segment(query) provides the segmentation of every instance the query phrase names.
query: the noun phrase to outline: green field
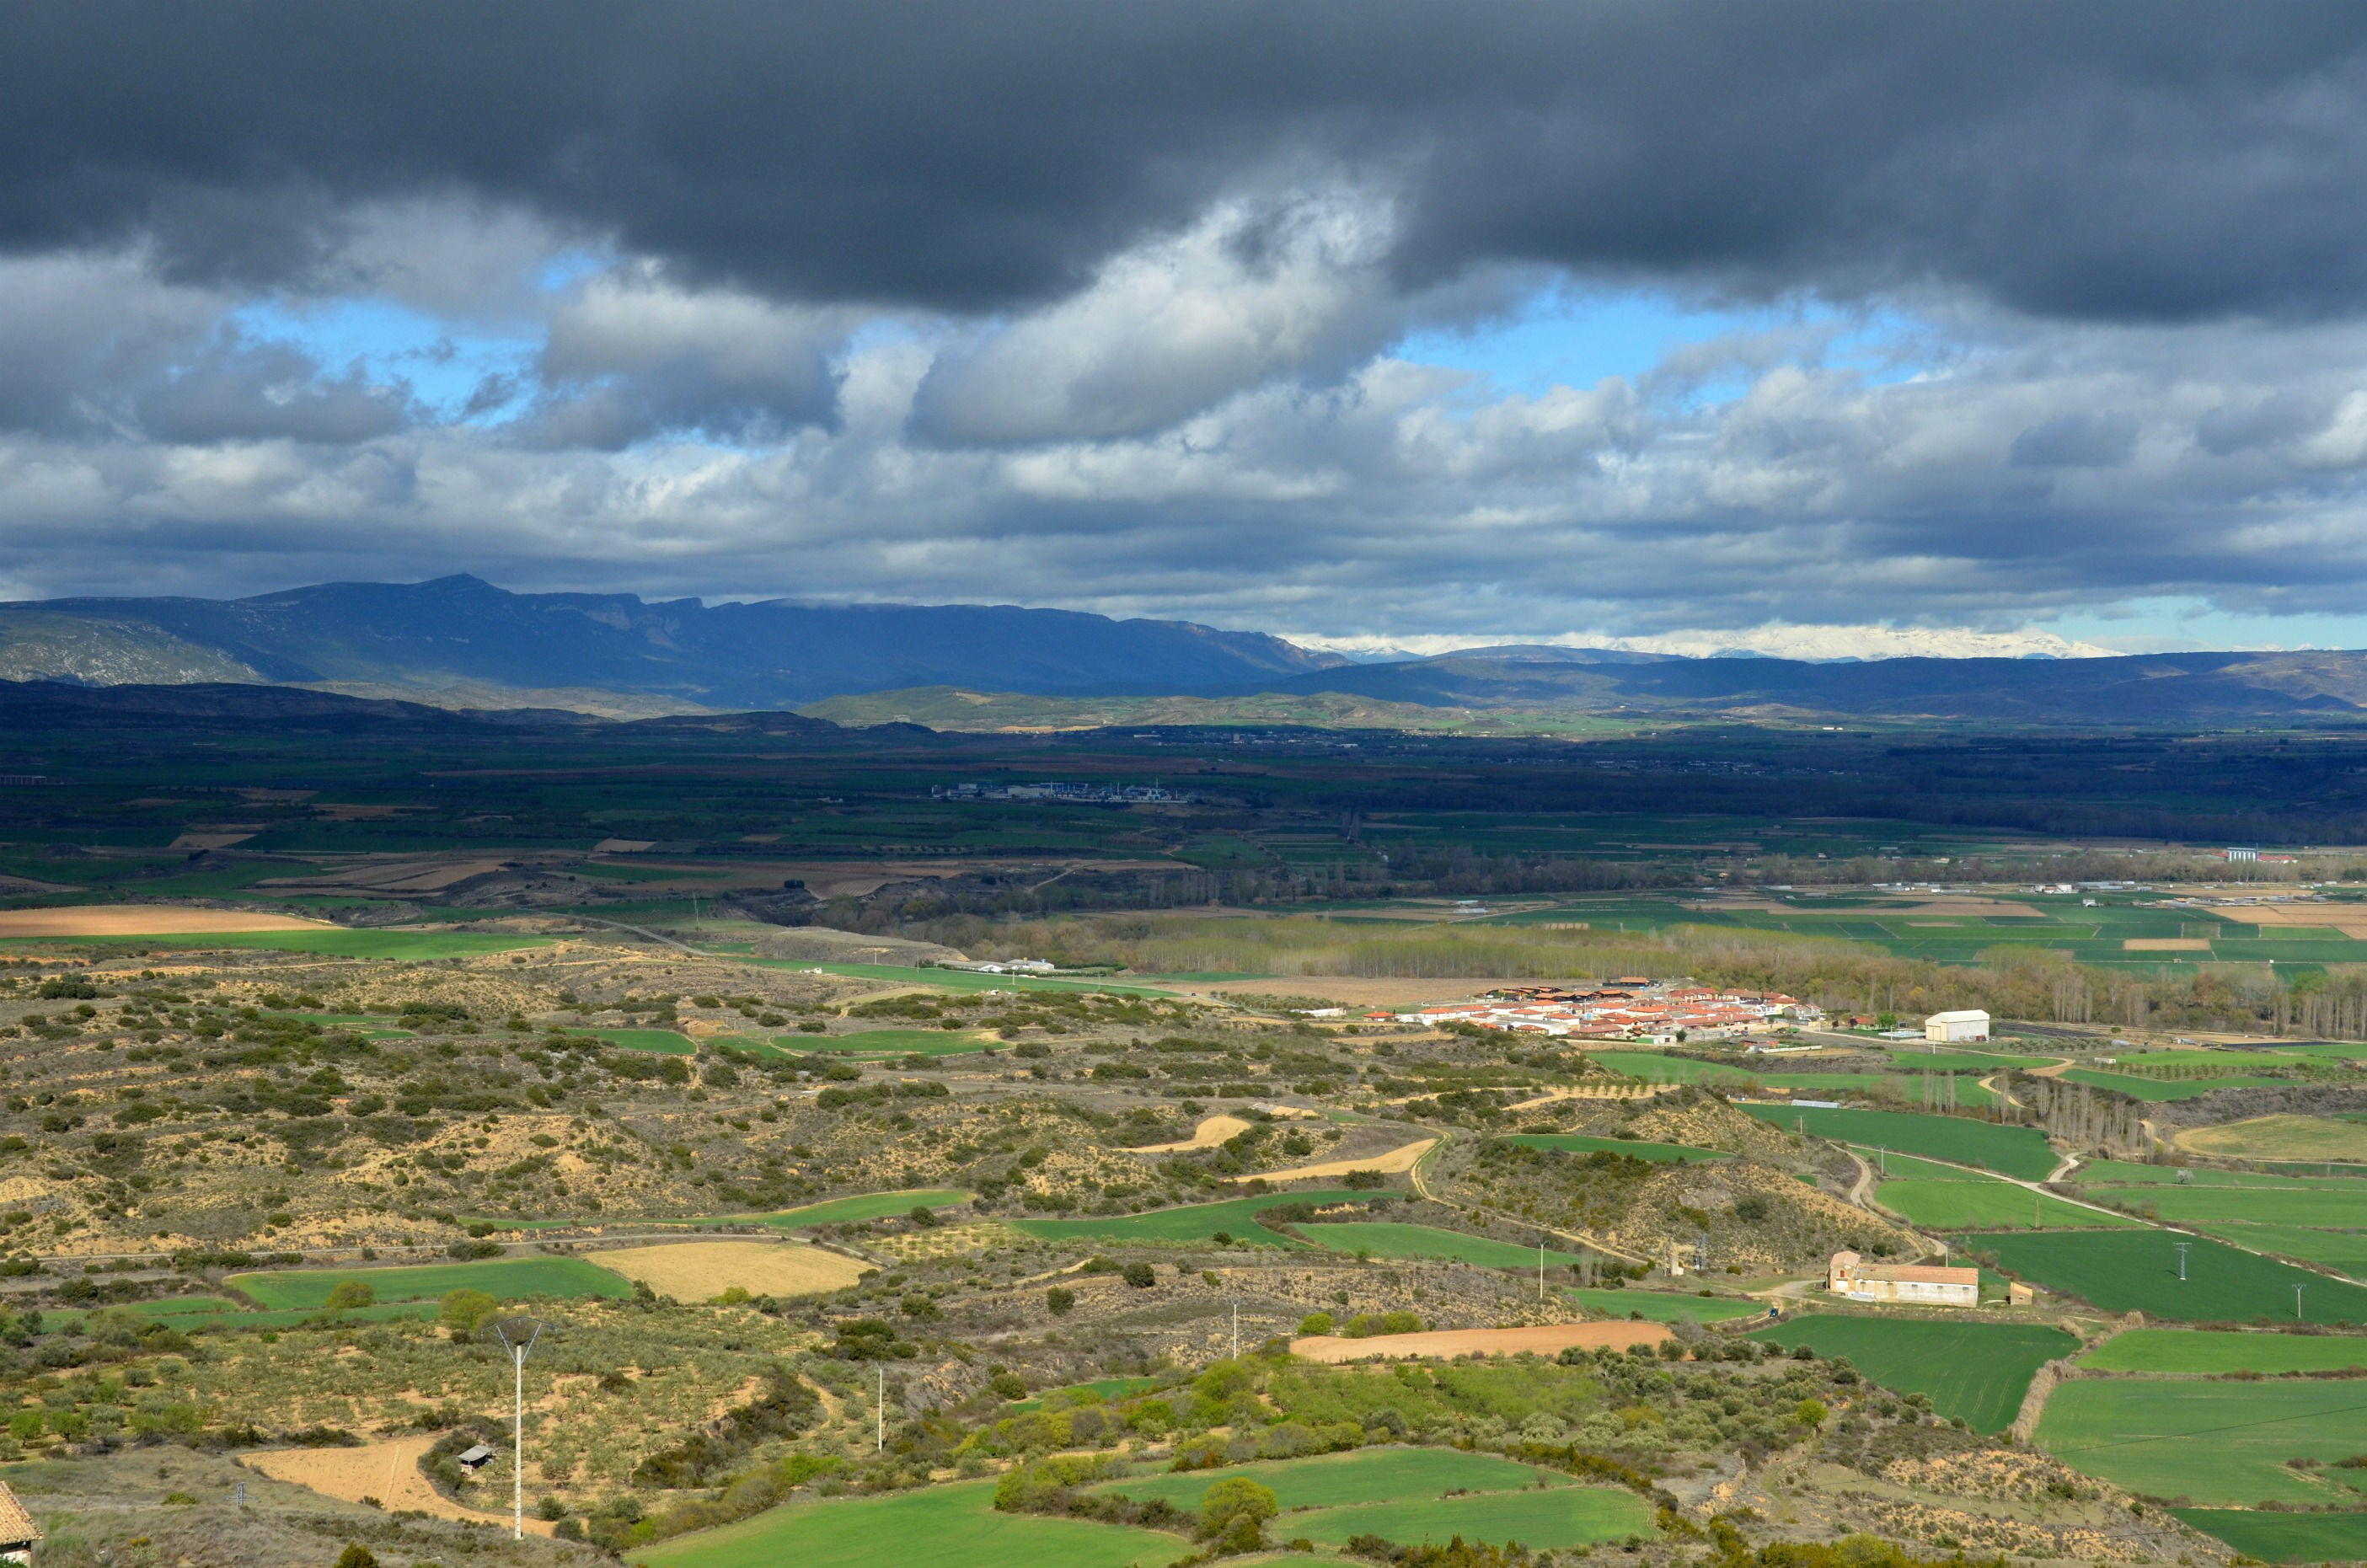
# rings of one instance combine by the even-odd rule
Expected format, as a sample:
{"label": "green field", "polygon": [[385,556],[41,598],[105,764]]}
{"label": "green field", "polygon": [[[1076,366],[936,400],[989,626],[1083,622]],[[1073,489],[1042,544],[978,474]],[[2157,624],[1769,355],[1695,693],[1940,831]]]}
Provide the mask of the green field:
{"label": "green field", "polygon": [[1102,1489],[1140,1498],[1162,1497],[1181,1507],[1193,1508],[1214,1482],[1239,1475],[1273,1486],[1285,1512],[1269,1526],[1269,1533],[1282,1540],[1302,1538],[1334,1547],[1359,1534],[1376,1534],[1402,1544],[1445,1543],[1452,1536],[1551,1549],[1655,1532],[1651,1507],[1628,1492],[1577,1485],[1569,1478],[1489,1455],[1442,1449],[1382,1448],[1319,1458],[1249,1464],[1112,1483]]}
{"label": "green field", "polygon": [[2034,1129],[1980,1122],[1965,1117],[1860,1110],[1831,1110],[1769,1105],[1749,1105],[1740,1108],[1786,1130],[1803,1126],[1809,1134],[1871,1148],[1885,1148],[1993,1170],[2024,1179],[2044,1179],[2058,1163],[2044,1136]]}
{"label": "green field", "polygon": [[2084,1185],[2225,1187],[2316,1190],[2356,1178],[2337,1177],[2314,1179],[2252,1171],[2229,1170],[2196,1166],[2158,1166],[2111,1160],[2086,1160],[2067,1179]]}
{"label": "green field", "polygon": [[133,941],[144,947],[188,950],[226,949],[280,951],[331,956],[420,962],[494,954],[549,944],[550,938],[489,933],[375,929],[338,930],[213,933],[129,938],[11,939],[11,946],[19,942],[41,944],[69,942],[76,946],[108,946]]}
{"label": "green field", "polygon": [[1623,1318],[1639,1313],[1645,1320],[1658,1322],[1716,1322],[1747,1315],[1763,1315],[1768,1309],[1763,1303],[1727,1297],[1706,1297],[1648,1290],[1565,1287],[1564,1295],[1595,1310]]}
{"label": "green field", "polygon": [[2238,1552],[2264,1562],[2357,1561],[2367,1558],[2367,1512],[2295,1513],[2180,1507],[2170,1510],[2183,1522],[2226,1543]]}
{"label": "green field", "polygon": [[[2326,1325],[2367,1323],[2367,1289],[2245,1252],[2207,1238],[2188,1238],[2149,1229],[1999,1233],[1958,1238],[1964,1247],[1991,1255],[2005,1271],[2036,1285],[2082,1297],[2099,1308],[2116,1313],[2141,1310],[2170,1321],[2294,1321],[2295,1285],[2302,1285],[2302,1320]],[[2191,1243],[2186,1280],[2179,1280],[2178,1241]]]}
{"label": "green field", "polygon": [[[1535,1248],[1421,1224],[1389,1222],[1365,1221],[1311,1224],[1301,1227],[1302,1235],[1334,1251],[1362,1253],[1383,1258],[1434,1258],[1451,1259],[1495,1269],[1536,1269],[1540,1253]],[[1547,1248],[1543,1255],[1546,1264],[1557,1268],[1579,1261],[1580,1255]]]}
{"label": "green field", "polygon": [[761,966],[791,969],[968,993],[991,991],[1048,990],[1163,998],[1171,993],[1154,987],[1100,980],[1059,979],[1022,976],[977,974],[968,971],[878,964],[814,964],[798,961],[748,958],[744,962]]}
{"label": "green field", "polygon": [[1045,1391],[1033,1398],[1007,1403],[1006,1408],[1014,1414],[1040,1409],[1055,1393],[1070,1395],[1092,1394],[1103,1401],[1123,1398],[1150,1391],[1158,1386],[1159,1380],[1146,1376],[1099,1379]]}
{"label": "green field", "polygon": [[772,1045],[785,1051],[859,1055],[918,1055],[937,1056],[976,1053],[995,1047],[999,1042],[991,1035],[974,1032],[953,1032],[911,1028],[882,1028],[842,1035],[779,1034],[772,1037]]}
{"label": "green field", "polygon": [[2142,1076],[2074,1067],[2058,1076],[2063,1078],[2120,1092],[2147,1101],[2164,1101],[2195,1098],[2227,1088],[2270,1086],[2289,1080],[2235,1075],[2220,1077],[2186,1079],[2157,1079]]}
{"label": "green field", "polygon": [[1495,1140],[1535,1148],[1581,1154],[1608,1152],[1645,1160],[1662,1163],[1694,1162],[1729,1158],[1728,1153],[1678,1145],[1576,1134],[1525,1134],[1510,1135]]}
{"label": "green field", "polygon": [[2297,1258],[2355,1279],[2367,1279],[2367,1235],[2354,1231],[2307,1228],[2299,1226],[2240,1223],[2214,1223],[2195,1225],[2195,1229],[2241,1247]]}
{"label": "green field", "polygon": [[1790,1348],[1806,1344],[1823,1358],[1846,1357],[1866,1378],[1898,1392],[1926,1393],[1941,1416],[1963,1419],[1976,1431],[1998,1432],[2010,1426],[2036,1371],[2046,1361],[2068,1354],[2078,1347],[2079,1339],[2065,1331],[2038,1325],[1935,1322],[1831,1314],[1807,1316],[1751,1332],[1749,1337]]}
{"label": "green field", "polygon": [[909,1190],[844,1197],[765,1214],[732,1217],[745,1223],[758,1223],[776,1228],[792,1229],[826,1224],[844,1224],[906,1214],[913,1207],[945,1208],[970,1201],[975,1194],[957,1190]]}
{"label": "green field", "polygon": [[1163,1499],[1181,1507],[1195,1508],[1210,1483],[1229,1477],[1248,1477],[1274,1489],[1283,1509],[1326,1507],[1376,1502],[1442,1497],[1450,1491],[1508,1492],[1537,1487],[1575,1488],[1576,1482],[1557,1472],[1531,1467],[1491,1454],[1446,1449],[1391,1446],[1309,1458],[1232,1465],[1215,1471],[1158,1473],[1104,1483],[1094,1490],[1120,1494],[1140,1500]]}
{"label": "green field", "polygon": [[[1647,1051],[1608,1051],[1590,1053],[1594,1060],[1627,1076],[1656,1083],[1718,1084],[1732,1088],[1755,1083],[1773,1091],[1835,1100],[1853,1095],[1885,1097],[1902,1101],[1920,1101],[1925,1095],[1923,1076],[1914,1072],[1819,1072],[1812,1067],[1710,1063]],[[1954,1092],[1960,1105],[1993,1104],[1993,1097],[1968,1075],[1959,1074]]]}
{"label": "green field", "polygon": [[2085,1472],[2143,1494],[2204,1503],[2253,1505],[2269,1501],[2335,1504],[2357,1501],[2359,1495],[2332,1478],[2358,1473],[2334,1470],[2319,1476],[2288,1467],[2288,1459],[2314,1459],[2327,1463],[2367,1450],[2367,1403],[2353,1382],[2282,1381],[2260,1382],[2117,1379],[2066,1382],[2049,1398],[2036,1435],[2036,1446]]}
{"label": "green field", "polygon": [[2170,1329],[2137,1329],[2123,1332],[2079,1358],[2078,1365],[2105,1371],[2220,1374],[2246,1371],[2272,1373],[2338,1371],[2367,1367],[2367,1337]]}
{"label": "green field", "polygon": [[1975,1179],[1945,1180],[1916,1179],[1886,1180],[1875,1190],[1876,1200],[1914,1224],[1928,1229],[2025,1229],[2136,1225],[2140,1222],[2084,1208],[2052,1195],[2043,1195],[2005,1182]]}
{"label": "green field", "polygon": [[2098,1201],[2150,1205],[2160,1218],[2175,1223],[2246,1222],[2327,1229],[2367,1226],[2367,1183],[2319,1183],[2304,1188],[2299,1185],[2237,1187],[2157,1186],[2087,1189]]}
{"label": "green field", "polygon": [[266,1309],[319,1310],[335,1285],[345,1279],[368,1281],[380,1303],[431,1300],[462,1288],[481,1291],[505,1301],[535,1296],[624,1298],[632,1295],[631,1284],[621,1276],[576,1258],[527,1258],[402,1268],[357,1268],[345,1270],[286,1270],[233,1275],[225,1281]]}
{"label": "green field", "polygon": [[1087,1521],[995,1512],[991,1480],[930,1486],[889,1495],[798,1504],[778,1507],[717,1529],[689,1534],[632,1552],[630,1561],[652,1568],[775,1568],[791,1561],[802,1568],[877,1568],[888,1562],[899,1568],[974,1568],[980,1563],[1025,1563],[1030,1568],[1155,1568],[1189,1553],[1189,1544],[1178,1536]]}
{"label": "green field", "polygon": [[1255,1214],[1287,1204],[1308,1203],[1319,1206],[1372,1201],[1372,1193],[1343,1190],[1327,1190],[1237,1199],[1135,1214],[1054,1220],[1023,1219],[1008,1222],[1020,1231],[1048,1240],[1133,1242],[1146,1244],[1202,1244],[1222,1230],[1236,1239],[1291,1249],[1304,1245],[1256,1223]]}

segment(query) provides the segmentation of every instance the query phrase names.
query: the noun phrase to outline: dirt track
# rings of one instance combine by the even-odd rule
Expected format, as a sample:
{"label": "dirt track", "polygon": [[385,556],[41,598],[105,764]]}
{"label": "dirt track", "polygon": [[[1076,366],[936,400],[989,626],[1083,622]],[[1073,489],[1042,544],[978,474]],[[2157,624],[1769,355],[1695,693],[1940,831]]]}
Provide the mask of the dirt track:
{"label": "dirt track", "polygon": [[0,937],[74,937],[132,936],[337,929],[323,922],[268,913],[154,905],[99,905],[74,908],[0,911]]}
{"label": "dirt track", "polygon": [[586,1259],[645,1284],[660,1294],[685,1301],[708,1301],[735,1284],[759,1295],[789,1296],[830,1292],[855,1283],[866,1267],[854,1259],[811,1246],[794,1243],[742,1240],[680,1243],[589,1253]]}
{"label": "dirt track", "polygon": [[1625,1348],[1636,1344],[1658,1344],[1671,1333],[1664,1324],[1628,1322],[1570,1324],[1493,1329],[1436,1331],[1353,1338],[1314,1337],[1293,1339],[1292,1353],[1310,1359],[1332,1363],[1380,1358],[1451,1357],[1472,1354],[1508,1355],[1527,1351],[1551,1356],[1569,1347]]}
{"label": "dirt track", "polygon": [[1251,1124],[1240,1118],[1227,1114],[1217,1114],[1199,1122],[1192,1139],[1131,1148],[1126,1152],[1147,1154],[1189,1151],[1215,1147],[1236,1134],[1248,1130]]}
{"label": "dirt track", "polygon": [[1436,1136],[1419,1140],[1370,1156],[1327,1161],[1278,1170],[1232,1178],[1237,1182],[1257,1179],[1274,1181],[1342,1178],[1355,1170],[1369,1170],[1389,1175],[1410,1170],[1419,1159],[1439,1142]]}
{"label": "dirt track", "polygon": [[[276,1450],[248,1455],[243,1462],[265,1474],[353,1503],[374,1497],[390,1512],[413,1508],[444,1519],[510,1526],[510,1516],[465,1508],[436,1493],[419,1471],[418,1461],[436,1441],[435,1434],[420,1434],[357,1447]],[[528,1530],[546,1535],[553,1533],[553,1523],[529,1517],[524,1522]]]}

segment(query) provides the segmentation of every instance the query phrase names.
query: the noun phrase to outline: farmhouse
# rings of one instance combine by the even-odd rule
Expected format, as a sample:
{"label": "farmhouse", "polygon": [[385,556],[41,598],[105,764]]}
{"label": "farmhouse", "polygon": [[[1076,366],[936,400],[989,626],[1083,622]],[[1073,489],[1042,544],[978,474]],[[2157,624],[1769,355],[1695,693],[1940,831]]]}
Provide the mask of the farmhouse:
{"label": "farmhouse", "polygon": [[30,1564],[35,1545],[43,1539],[43,1533],[5,1483],[0,1483],[0,1563]]}
{"label": "farmhouse", "polygon": [[1929,1016],[1925,1021],[1923,1039],[1942,1043],[1989,1040],[1991,1021],[1989,1014],[1980,1009],[1938,1012]]}
{"label": "farmhouse", "polygon": [[1867,1264],[1857,1252],[1844,1249],[1832,1255],[1829,1269],[1829,1291],[1863,1301],[1920,1304],[1977,1306],[1979,1277],[1977,1269],[1914,1265]]}

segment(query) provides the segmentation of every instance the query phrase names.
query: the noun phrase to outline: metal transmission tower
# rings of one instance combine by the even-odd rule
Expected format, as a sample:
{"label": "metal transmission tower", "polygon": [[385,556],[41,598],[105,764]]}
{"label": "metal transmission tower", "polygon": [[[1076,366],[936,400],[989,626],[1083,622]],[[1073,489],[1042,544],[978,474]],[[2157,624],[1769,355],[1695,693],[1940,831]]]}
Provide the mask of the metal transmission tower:
{"label": "metal transmission tower", "polygon": [[2182,1241],[2172,1244],[2177,1247],[2179,1258],[2179,1278],[2183,1282],[2187,1278],[2187,1261],[2189,1249],[2192,1244],[2189,1242]]}
{"label": "metal transmission tower", "polygon": [[510,1352],[514,1362],[514,1465],[513,1469],[514,1539],[523,1540],[523,1369],[527,1357],[545,1326],[540,1320],[526,1317],[496,1319],[492,1325],[496,1336]]}
{"label": "metal transmission tower", "polygon": [[1694,1246],[1694,1269],[1697,1276],[1706,1273],[1709,1262],[1709,1239],[1704,1232],[1697,1235]]}

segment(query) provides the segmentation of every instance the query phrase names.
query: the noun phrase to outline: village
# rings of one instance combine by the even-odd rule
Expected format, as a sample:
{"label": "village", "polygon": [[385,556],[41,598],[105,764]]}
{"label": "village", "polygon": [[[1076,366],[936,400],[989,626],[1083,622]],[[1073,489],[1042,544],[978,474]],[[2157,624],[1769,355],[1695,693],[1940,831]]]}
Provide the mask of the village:
{"label": "village", "polygon": [[1656,982],[1632,976],[1589,987],[1503,987],[1476,1000],[1439,1004],[1406,1012],[1368,1014],[1369,1018],[1436,1027],[1453,1024],[1579,1038],[1664,1044],[1733,1038],[1750,1032],[1821,1022],[1826,1015],[1816,1005],[1784,994],[1720,990],[1682,982]]}

